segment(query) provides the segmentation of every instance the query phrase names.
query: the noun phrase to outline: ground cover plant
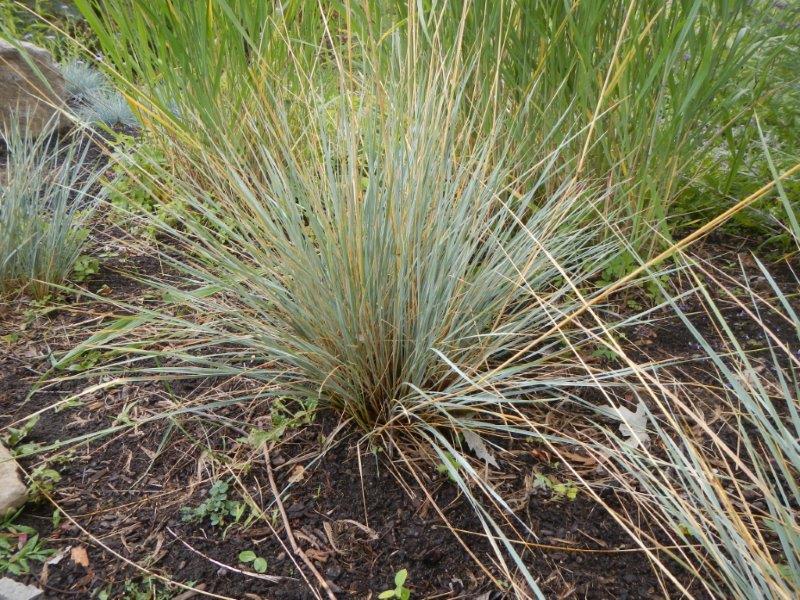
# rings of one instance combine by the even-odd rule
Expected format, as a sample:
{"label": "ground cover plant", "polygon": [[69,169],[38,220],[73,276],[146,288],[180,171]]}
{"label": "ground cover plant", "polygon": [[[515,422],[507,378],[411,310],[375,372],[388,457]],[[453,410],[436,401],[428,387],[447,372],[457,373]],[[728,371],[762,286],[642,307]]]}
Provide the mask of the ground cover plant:
{"label": "ground cover plant", "polygon": [[[78,149],[19,184],[55,179],[93,255],[72,259],[56,276],[8,277],[0,330],[0,432],[28,477],[32,501],[5,523],[3,569],[35,545],[35,557],[13,575],[39,585],[50,595],[101,598],[583,597],[794,598],[800,590],[798,352],[797,140],[777,115],[793,113],[792,53],[800,33],[796,10],[769,2],[475,2],[255,3],[242,1],[76,0],[85,23],[64,29],[55,18],[32,28],[57,37],[75,119],[106,156],[90,168]],[[36,149],[53,145],[19,136],[19,157],[39,165]],[[36,222],[48,232],[57,222],[48,203]],[[38,300],[58,288],[59,300]]]}

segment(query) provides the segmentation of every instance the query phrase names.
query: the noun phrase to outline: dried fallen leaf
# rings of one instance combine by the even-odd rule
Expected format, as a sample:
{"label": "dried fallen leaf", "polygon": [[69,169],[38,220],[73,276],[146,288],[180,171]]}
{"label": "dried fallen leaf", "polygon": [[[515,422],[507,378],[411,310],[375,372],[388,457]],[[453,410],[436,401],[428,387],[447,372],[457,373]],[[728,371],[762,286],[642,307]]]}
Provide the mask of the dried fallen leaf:
{"label": "dried fallen leaf", "polygon": [[488,464],[496,468],[500,467],[493,455],[489,451],[481,437],[469,429],[465,429],[463,433],[465,441],[469,447],[478,458],[485,461]]}
{"label": "dried fallen leaf", "polygon": [[73,548],[72,549],[70,555],[72,562],[85,568],[88,568],[90,563],[87,551],[84,546],[78,546]]}
{"label": "dried fallen leaf", "polygon": [[309,559],[322,563],[326,563],[331,553],[323,550],[319,550],[312,548],[305,551],[305,553]]}
{"label": "dried fallen leaf", "polygon": [[67,546],[67,547],[56,554],[44,562],[47,565],[57,565],[66,555],[72,548],[71,546]]}
{"label": "dried fallen leaf", "polygon": [[292,470],[288,480],[291,483],[297,483],[303,480],[305,476],[305,469],[303,465],[297,464]]}
{"label": "dried fallen leaf", "polygon": [[617,407],[618,418],[623,422],[619,426],[620,434],[626,438],[626,442],[633,448],[637,448],[640,444],[645,446],[649,441],[649,435],[646,428],[647,424],[647,408],[643,401],[640,400],[635,413],[624,407]]}

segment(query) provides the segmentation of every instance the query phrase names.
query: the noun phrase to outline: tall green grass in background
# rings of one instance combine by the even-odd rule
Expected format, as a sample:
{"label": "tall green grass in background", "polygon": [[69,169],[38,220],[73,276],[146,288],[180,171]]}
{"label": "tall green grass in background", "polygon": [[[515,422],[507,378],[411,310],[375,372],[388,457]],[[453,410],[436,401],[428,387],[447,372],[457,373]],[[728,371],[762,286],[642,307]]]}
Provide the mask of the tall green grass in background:
{"label": "tall green grass in background", "polygon": [[[783,50],[784,44],[770,25],[782,13],[767,2],[689,0],[674,2],[643,0],[628,2],[549,2],[519,0],[507,2],[471,2],[460,20],[461,4],[450,3],[440,21],[451,26],[445,35],[454,36],[461,26],[468,53],[477,55],[481,66],[474,83],[484,87],[499,79],[503,93],[514,99],[520,109],[517,133],[519,145],[538,148],[554,122],[561,120],[561,128],[549,144],[559,144],[572,133],[581,131],[562,158],[577,164],[581,171],[621,187],[612,202],[625,208],[631,220],[630,232],[639,253],[650,254],[669,237],[668,217],[672,206],[703,171],[703,160],[729,129],[747,120],[763,90],[765,69]],[[633,255],[618,264],[620,273],[631,267]],[[432,15],[407,15],[424,21]],[[780,31],[783,38],[797,33]]]}
{"label": "tall green grass in background", "polygon": [[[231,143],[241,135],[238,115],[266,99],[258,96],[267,90],[267,82],[289,86],[292,77],[314,77],[319,62],[324,62],[327,19],[334,17],[323,13],[316,3],[297,1],[280,3],[239,0],[184,2],[125,0],[97,3],[90,0],[77,0],[76,4],[86,19],[116,75],[121,89],[129,91],[129,99],[145,119],[156,121],[190,115],[202,122],[202,128],[194,131],[210,135],[205,144],[223,137]],[[337,2],[326,3],[332,16],[344,6]]]}
{"label": "tall green grass in background", "polygon": [[[327,99],[337,95],[337,71],[352,75],[391,64],[392,37],[409,44],[420,57],[443,48],[457,49],[475,67],[465,84],[496,110],[511,110],[516,144],[520,152],[559,148],[560,161],[578,168],[585,176],[602,178],[619,189],[610,208],[625,207],[629,231],[639,253],[650,254],[669,238],[671,209],[680,199],[694,198],[707,209],[732,190],[713,160],[726,144],[738,144],[743,130],[753,131],[752,113],[767,92],[774,94],[768,74],[776,70],[798,37],[797,12],[766,1],[722,0],[603,2],[543,2],[539,0],[422,4],[390,0],[362,3],[254,2],[223,0],[184,2],[113,0],[96,9],[92,0],[77,0],[108,59],[123,79],[138,86],[133,101],[146,112],[150,103],[196,113],[210,134],[232,138],[239,133],[238,113],[269,97],[262,94],[272,86],[291,86],[299,94],[305,78],[328,82]],[[635,263],[631,254],[619,258],[614,270],[621,274]]]}
{"label": "tall green grass in background", "polygon": [[[800,6],[795,3],[773,3],[778,7],[763,20],[766,40],[759,52],[765,55],[771,54],[773,58],[765,67],[760,59],[745,65],[746,79],[751,78],[761,92],[756,98],[752,113],[747,119],[740,119],[734,127],[724,132],[715,146],[704,157],[699,184],[683,195],[678,210],[692,216],[695,223],[702,220],[713,203],[747,195],[763,181],[769,180],[772,176],[771,168],[763,150],[762,133],[775,166],[781,173],[799,162],[797,133],[800,122],[800,86],[797,81],[800,70],[800,39],[798,35],[800,19]],[[736,217],[735,224],[744,230],[770,234],[765,236],[765,248],[778,243],[783,251],[793,249],[793,240],[782,225],[792,217],[775,192],[764,201]],[[797,209],[800,190],[796,181],[784,182],[793,211]],[[728,84],[726,93],[737,94],[743,91],[737,79]]]}

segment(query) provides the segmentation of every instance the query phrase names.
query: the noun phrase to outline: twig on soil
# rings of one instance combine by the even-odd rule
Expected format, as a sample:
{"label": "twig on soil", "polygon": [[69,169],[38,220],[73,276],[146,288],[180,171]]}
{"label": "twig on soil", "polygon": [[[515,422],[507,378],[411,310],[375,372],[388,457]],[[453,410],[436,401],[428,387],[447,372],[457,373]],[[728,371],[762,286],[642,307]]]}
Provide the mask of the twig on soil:
{"label": "twig on soil", "polygon": [[197,595],[197,591],[201,591],[205,589],[205,584],[199,583],[196,588],[192,590],[188,590],[176,596],[175,596],[173,600],[189,600]]}
{"label": "twig on soil", "polygon": [[269,451],[269,449],[266,444],[262,447],[270,486],[283,521],[286,535],[292,549],[303,561],[317,579],[320,585],[325,591],[330,600],[336,600],[336,598],[327,582],[300,547],[297,543],[293,533],[278,490],[274,478]]}
{"label": "twig on soil", "polygon": [[261,574],[249,571],[242,570],[214,559],[196,549],[182,539],[168,527],[166,527],[167,532],[171,534],[175,539],[183,544],[187,549],[214,564],[227,570],[238,573],[243,575],[268,581],[272,583],[276,583],[288,578],[286,577]]}

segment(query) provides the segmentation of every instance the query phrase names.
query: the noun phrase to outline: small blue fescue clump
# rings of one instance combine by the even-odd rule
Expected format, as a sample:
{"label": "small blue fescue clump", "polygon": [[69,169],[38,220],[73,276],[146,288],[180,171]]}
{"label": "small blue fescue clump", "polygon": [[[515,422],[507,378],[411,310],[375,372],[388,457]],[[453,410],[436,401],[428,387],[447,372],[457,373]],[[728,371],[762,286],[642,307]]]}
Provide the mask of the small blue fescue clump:
{"label": "small blue fescue clump", "polygon": [[139,122],[122,94],[113,90],[109,90],[94,94],[88,99],[85,105],[76,109],[76,114],[80,119],[89,123],[104,124],[108,126],[121,125],[129,127],[137,127]]}
{"label": "small blue fescue clump", "polygon": [[104,74],[82,61],[76,60],[61,66],[61,71],[65,84],[65,88],[69,101],[74,104],[80,104],[85,102],[94,95],[106,90],[110,87],[107,79]]}
{"label": "small blue fescue clump", "polygon": [[74,107],[74,114],[79,120],[92,124],[103,124],[107,126],[122,125],[128,127],[138,127],[138,121],[124,97],[113,88],[104,74],[81,61],[73,61],[62,66],[61,70],[63,75],[69,104]]}
{"label": "small blue fescue clump", "polygon": [[0,137],[6,148],[6,175],[0,183],[0,294],[25,288],[35,297],[40,298],[52,291],[50,284],[61,284],[72,272],[89,233],[88,226],[93,210],[105,192],[96,188],[96,182],[104,170],[96,168],[89,160],[89,146],[76,139],[64,141],[57,137],[59,122],[55,117],[39,134],[34,134],[22,124],[12,122],[9,131]]}

